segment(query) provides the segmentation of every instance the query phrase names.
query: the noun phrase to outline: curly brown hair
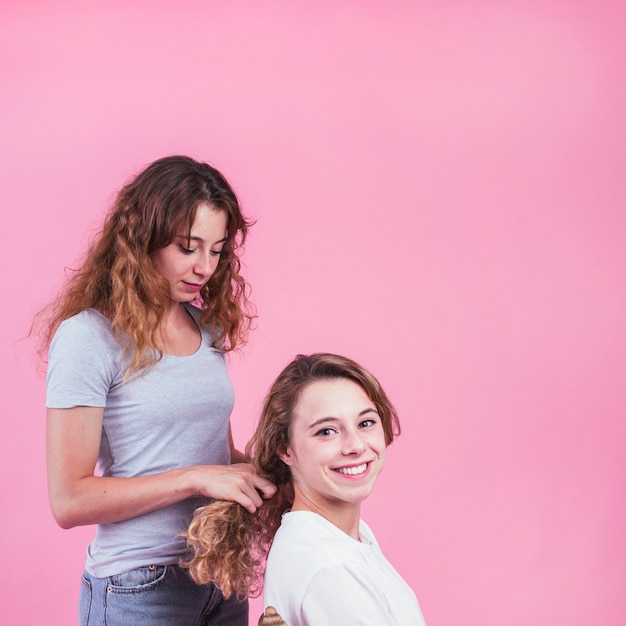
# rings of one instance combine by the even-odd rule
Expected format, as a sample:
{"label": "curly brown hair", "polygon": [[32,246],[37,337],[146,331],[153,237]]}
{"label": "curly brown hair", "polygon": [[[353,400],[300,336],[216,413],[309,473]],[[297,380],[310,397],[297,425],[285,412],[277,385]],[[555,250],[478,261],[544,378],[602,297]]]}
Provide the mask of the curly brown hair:
{"label": "curly brown hair", "polygon": [[279,489],[254,515],[235,502],[217,501],[197,509],[185,536],[192,553],[191,559],[183,564],[190,569],[190,574],[197,583],[215,582],[226,598],[234,592],[242,596],[259,595],[266,557],[284,512],[292,506],[293,490],[290,469],[280,458],[279,454],[285,451],[290,441],[290,426],[293,413],[304,387],[318,380],[342,378],[353,381],[363,389],[374,404],[381,418],[386,444],[389,445],[400,432],[398,415],[379,382],[373,375],[354,361],[342,356],[326,353],[316,353],[308,356],[299,355],[280,373],[266,396],[256,431],[246,446],[246,454],[256,471],[271,480]]}
{"label": "curly brown hair", "polygon": [[114,335],[130,358],[126,375],[150,366],[162,357],[157,332],[171,302],[168,282],[156,273],[150,257],[154,252],[169,245],[175,236],[185,231],[188,237],[199,205],[205,203],[228,214],[228,234],[217,268],[206,285],[202,288],[196,302],[201,309],[200,322],[211,330],[215,346],[226,353],[245,343],[251,323],[255,316],[249,300],[249,287],[240,272],[241,264],[238,254],[244,243],[252,222],[244,217],[234,191],[221,173],[211,166],[185,156],[170,156],[155,160],[119,191],[99,233],[88,248],[81,266],[75,269],[58,297],[36,316],[34,326],[42,327],[40,352],[44,358],[50,343],[60,323],[87,308],[93,307],[110,319]]}

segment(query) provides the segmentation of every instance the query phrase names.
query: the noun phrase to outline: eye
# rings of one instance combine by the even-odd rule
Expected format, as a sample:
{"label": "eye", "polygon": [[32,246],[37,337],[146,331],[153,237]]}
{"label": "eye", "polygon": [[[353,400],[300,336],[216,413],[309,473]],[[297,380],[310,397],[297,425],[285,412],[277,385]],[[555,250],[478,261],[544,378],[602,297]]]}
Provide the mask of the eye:
{"label": "eye", "polygon": [[334,428],[326,427],[319,430],[315,433],[315,436],[326,437],[330,436],[335,432]]}
{"label": "eye", "polygon": [[223,250],[223,249],[219,250],[211,250],[210,252],[211,256],[219,256],[222,254]]}
{"label": "eye", "polygon": [[377,420],[370,418],[360,421],[359,426],[361,428],[370,428],[376,424]]}
{"label": "eye", "polygon": [[185,247],[181,244],[179,244],[179,248],[182,253],[186,255],[192,254],[196,250]]}

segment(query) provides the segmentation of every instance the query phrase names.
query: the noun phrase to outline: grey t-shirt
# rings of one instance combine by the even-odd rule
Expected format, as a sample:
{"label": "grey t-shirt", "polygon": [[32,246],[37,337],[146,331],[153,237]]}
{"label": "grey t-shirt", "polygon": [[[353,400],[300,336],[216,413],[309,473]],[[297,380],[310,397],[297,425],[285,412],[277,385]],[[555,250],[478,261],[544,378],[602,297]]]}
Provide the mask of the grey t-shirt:
{"label": "grey t-shirt", "polygon": [[[230,464],[228,426],[234,400],[232,386],[228,376],[223,353],[212,347],[212,337],[206,329],[201,329],[202,344],[196,353],[183,357],[164,355],[156,365],[124,381],[120,366],[122,352],[120,344],[113,337],[109,320],[92,308],[62,322],[51,343],[47,376],[47,407],[63,409],[79,406],[104,407],[104,418],[97,470],[102,476],[125,477],[149,475],[198,464]],[[206,503],[204,498],[191,498],[162,509],[120,522],[97,525],[95,538],[87,549],[86,570],[95,577],[105,577],[146,565],[177,563],[186,553],[185,540],[179,536],[186,528],[196,507]],[[197,324],[200,310],[186,305]]]}

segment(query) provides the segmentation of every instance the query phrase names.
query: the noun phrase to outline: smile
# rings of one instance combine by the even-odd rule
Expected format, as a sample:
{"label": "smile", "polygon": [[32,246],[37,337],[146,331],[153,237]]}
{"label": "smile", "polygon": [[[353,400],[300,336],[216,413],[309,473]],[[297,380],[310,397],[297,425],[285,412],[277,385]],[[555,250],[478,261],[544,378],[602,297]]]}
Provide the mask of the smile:
{"label": "smile", "polygon": [[358,475],[363,473],[367,470],[368,464],[367,462],[360,465],[352,467],[339,468],[334,470],[340,473],[346,475]]}

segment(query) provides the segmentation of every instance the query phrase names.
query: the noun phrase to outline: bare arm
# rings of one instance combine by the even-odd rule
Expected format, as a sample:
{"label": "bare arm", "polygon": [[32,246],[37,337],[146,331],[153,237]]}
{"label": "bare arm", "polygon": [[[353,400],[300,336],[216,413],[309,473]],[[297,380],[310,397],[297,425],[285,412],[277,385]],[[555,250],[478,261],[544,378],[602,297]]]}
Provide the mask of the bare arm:
{"label": "bare arm", "polygon": [[249,465],[241,463],[228,466],[204,465],[172,470],[155,475],[127,478],[100,477],[94,475],[99,450],[104,409],[91,407],[77,407],[69,409],[47,409],[47,458],[49,498],[52,512],[58,524],[64,528],[80,525],[121,521],[167,506],[197,494],[218,499],[236,501],[252,513],[263,503],[259,490],[266,499],[274,494],[275,488],[268,480],[255,474]]}
{"label": "bare arm", "polygon": [[231,427],[229,423],[229,429],[228,433],[229,441],[231,456],[231,464],[242,463],[247,463],[248,461],[244,453],[236,449],[235,446]]}

